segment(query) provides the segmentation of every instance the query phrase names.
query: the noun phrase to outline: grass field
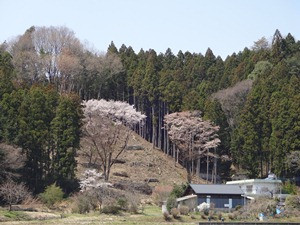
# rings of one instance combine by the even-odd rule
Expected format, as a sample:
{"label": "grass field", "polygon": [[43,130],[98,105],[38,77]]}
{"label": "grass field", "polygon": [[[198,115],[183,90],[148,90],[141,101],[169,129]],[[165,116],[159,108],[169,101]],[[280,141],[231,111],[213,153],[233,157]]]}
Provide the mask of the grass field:
{"label": "grass field", "polygon": [[[194,224],[199,221],[200,215],[197,219],[193,219],[189,216],[181,216],[181,218],[176,220],[172,218],[171,220],[167,222],[163,219],[160,207],[148,206],[144,208],[144,212],[139,214],[133,215],[126,213],[122,213],[119,215],[110,215],[95,213],[83,214],[69,214],[63,215],[63,219],[59,214],[55,214],[58,218],[44,220],[39,218],[43,218],[36,215],[34,220],[28,220],[32,214],[27,216],[26,217],[27,213],[11,212],[10,214],[15,215],[8,218],[10,221],[2,222],[1,225],[5,225],[34,224],[74,224],[87,224],[91,225],[96,224],[123,224],[127,225],[132,224],[185,224]],[[0,215],[3,219],[3,216],[7,215],[8,211],[0,211]],[[19,219],[21,221],[15,221]]]}
{"label": "grass field", "polygon": [[[132,215],[128,213],[122,213],[119,215],[111,215],[95,213],[81,214],[67,214],[61,215],[58,213],[25,212],[9,212],[5,210],[0,210],[0,224],[3,225],[38,224],[41,225],[46,224],[67,225],[65,224],[73,225],[86,224],[90,225],[103,224],[122,224],[126,225],[141,224],[196,224],[201,221],[206,221],[208,220],[203,220],[199,214],[195,215],[193,219],[191,216],[182,216],[178,219],[173,218],[169,221],[165,221],[162,215],[160,207],[154,206],[146,206],[143,213]],[[290,218],[280,219],[280,223],[281,222],[300,222],[300,218]],[[279,221],[278,219],[270,219],[269,222]],[[226,221],[230,221],[226,215],[224,215]],[[1,222],[3,218],[10,221]]]}

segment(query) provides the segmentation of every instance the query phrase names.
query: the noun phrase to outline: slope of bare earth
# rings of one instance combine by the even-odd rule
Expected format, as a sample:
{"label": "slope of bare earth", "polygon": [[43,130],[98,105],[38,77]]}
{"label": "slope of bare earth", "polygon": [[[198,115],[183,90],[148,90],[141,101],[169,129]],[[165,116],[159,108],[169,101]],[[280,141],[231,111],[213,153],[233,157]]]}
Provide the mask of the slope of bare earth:
{"label": "slope of bare earth", "polygon": [[[169,185],[185,183],[187,180],[187,173],[184,167],[183,167],[177,163],[175,165],[174,159],[170,156],[168,156],[162,152],[162,150],[155,148],[153,150],[152,144],[148,142],[134,132],[132,132],[128,143],[128,148],[130,149],[124,151],[118,158],[119,162],[113,165],[110,177],[110,182],[114,183],[122,181],[123,182],[128,182],[147,183],[152,186],[161,185]],[[87,160],[79,154],[78,161],[79,168],[78,169],[79,174],[83,172],[84,168],[83,165],[87,165]],[[198,178],[193,177],[193,183],[203,183],[204,181]]]}

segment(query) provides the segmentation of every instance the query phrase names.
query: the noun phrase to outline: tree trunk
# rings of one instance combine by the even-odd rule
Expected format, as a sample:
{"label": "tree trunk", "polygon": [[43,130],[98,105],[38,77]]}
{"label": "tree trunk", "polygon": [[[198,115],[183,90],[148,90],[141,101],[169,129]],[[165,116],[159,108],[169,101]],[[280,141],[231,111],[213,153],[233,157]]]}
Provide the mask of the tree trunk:
{"label": "tree trunk", "polygon": [[176,167],[176,147],[174,143],[173,146],[173,153],[174,163]]}
{"label": "tree trunk", "polygon": [[151,108],[152,108],[152,146],[154,150],[156,139],[155,133],[157,132],[155,132],[156,126],[155,122],[154,124],[155,118],[155,112],[153,104]]}
{"label": "tree trunk", "polygon": [[208,185],[208,181],[209,169],[209,157],[208,152],[209,154],[209,149],[206,151],[208,151],[207,154],[207,160],[206,158],[207,164],[207,170],[206,173],[207,171],[206,176],[206,182]]}
{"label": "tree trunk", "polygon": [[190,166],[190,162],[188,161],[186,161],[186,165],[187,175],[187,182],[190,183],[191,183],[191,179]]}
{"label": "tree trunk", "polygon": [[216,146],[214,149],[214,156],[215,154],[214,163],[214,184],[216,184],[216,182],[217,178],[216,180],[217,174],[217,163],[216,150]]}

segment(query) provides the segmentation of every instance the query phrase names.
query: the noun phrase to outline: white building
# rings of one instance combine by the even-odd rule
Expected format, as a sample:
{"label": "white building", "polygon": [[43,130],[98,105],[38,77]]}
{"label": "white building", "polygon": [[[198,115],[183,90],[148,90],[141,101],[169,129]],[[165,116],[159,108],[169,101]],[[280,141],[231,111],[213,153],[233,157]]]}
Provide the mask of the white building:
{"label": "white building", "polygon": [[268,178],[264,179],[247,179],[243,180],[231,181],[226,182],[227,185],[239,185],[241,188],[244,194],[248,196],[269,196],[273,197],[273,195],[275,195],[280,194],[281,190],[282,181],[277,179],[276,178],[273,174],[269,174]]}

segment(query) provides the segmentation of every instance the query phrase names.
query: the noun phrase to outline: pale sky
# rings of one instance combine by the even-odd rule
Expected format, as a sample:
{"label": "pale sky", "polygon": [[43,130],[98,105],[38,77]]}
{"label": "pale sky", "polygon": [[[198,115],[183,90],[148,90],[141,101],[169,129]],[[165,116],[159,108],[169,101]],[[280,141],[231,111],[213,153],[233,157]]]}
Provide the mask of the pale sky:
{"label": "pale sky", "polygon": [[269,39],[278,28],[284,37],[290,32],[298,41],[300,37],[300,0],[294,0],[173,0],[0,0],[0,43],[23,33],[31,26],[66,26],[75,32],[76,36],[82,41],[88,41],[99,51],[105,51],[112,40],[118,48],[123,44],[130,46],[137,52],[142,48],[146,50],[152,47],[157,53],[164,52],[169,46],[175,55],[180,50],[204,54],[209,46],[215,54],[223,57],[252,46],[253,42],[264,36]]}

